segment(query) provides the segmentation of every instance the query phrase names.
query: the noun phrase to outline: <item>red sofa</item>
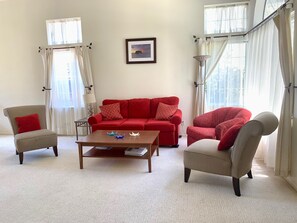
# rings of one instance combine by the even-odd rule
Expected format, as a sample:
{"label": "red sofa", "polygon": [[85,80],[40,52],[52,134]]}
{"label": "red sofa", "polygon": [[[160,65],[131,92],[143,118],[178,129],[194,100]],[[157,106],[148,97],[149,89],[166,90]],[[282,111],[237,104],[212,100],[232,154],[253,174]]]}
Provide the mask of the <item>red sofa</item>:
{"label": "red sofa", "polygon": [[[178,147],[179,132],[180,126],[182,119],[182,113],[180,109],[178,109],[179,98],[175,96],[170,97],[152,98],[153,99],[145,98],[137,98],[125,100],[110,99],[106,99],[102,101],[102,106],[100,106],[101,112],[90,117],[88,120],[93,132],[97,130],[129,130],[133,131],[142,130],[160,130],[159,139],[159,146],[169,146]],[[120,116],[113,120],[107,119],[102,113],[102,107],[109,105],[114,105],[119,104]],[[173,115],[169,116],[167,120],[161,119],[156,119],[157,111],[159,115],[158,107],[160,103],[163,105],[170,107],[174,106],[176,108]]]}
{"label": "red sofa", "polygon": [[201,139],[205,139],[206,138],[211,139],[215,139],[220,140],[226,131],[236,124],[243,124],[250,120],[251,115],[250,111],[244,108],[236,107],[222,107],[224,108],[219,108],[196,117],[193,121],[193,126],[187,126],[187,144],[188,146],[197,141]]}

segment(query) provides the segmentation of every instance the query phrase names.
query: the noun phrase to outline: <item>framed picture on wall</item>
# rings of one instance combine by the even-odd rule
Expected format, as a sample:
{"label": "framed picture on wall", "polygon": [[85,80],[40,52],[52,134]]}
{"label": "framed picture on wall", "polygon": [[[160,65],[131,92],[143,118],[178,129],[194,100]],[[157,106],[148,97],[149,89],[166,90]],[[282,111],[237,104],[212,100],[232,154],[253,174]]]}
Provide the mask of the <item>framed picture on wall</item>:
{"label": "framed picture on wall", "polygon": [[134,39],[126,39],[126,62],[127,64],[138,63],[156,63],[156,38],[136,38]]}

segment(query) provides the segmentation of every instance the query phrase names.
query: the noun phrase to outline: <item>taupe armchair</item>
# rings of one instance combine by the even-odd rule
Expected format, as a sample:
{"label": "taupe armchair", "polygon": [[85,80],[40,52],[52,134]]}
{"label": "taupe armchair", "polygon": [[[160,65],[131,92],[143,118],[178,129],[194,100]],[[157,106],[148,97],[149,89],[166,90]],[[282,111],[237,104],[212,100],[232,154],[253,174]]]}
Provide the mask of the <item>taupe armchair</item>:
{"label": "taupe armchair", "polygon": [[[46,122],[46,114],[44,105],[29,105],[25,106],[22,106],[6,108],[3,110],[4,114],[9,120],[13,131],[14,137],[14,141],[16,148],[16,153],[19,157],[20,164],[22,164],[24,155],[22,154],[25,152],[38,149],[45,148],[53,147],[53,149],[55,156],[58,156],[57,141],[57,134],[52,131],[47,129]],[[38,114],[40,126],[40,129],[38,130],[19,133],[19,127],[16,121],[16,117],[21,117],[26,116],[33,114]]]}
{"label": "taupe armchair", "polygon": [[278,126],[278,119],[272,112],[262,112],[253,119],[247,122],[240,130],[231,149],[222,151],[218,151],[217,147],[220,141],[213,139],[202,139],[190,145],[184,152],[184,181],[188,182],[190,175],[192,169],[205,172],[221,175],[232,176],[233,188],[236,196],[241,196],[240,189],[239,179],[246,174],[252,179],[252,174],[251,170],[252,166],[252,161],[262,136],[271,134]]}

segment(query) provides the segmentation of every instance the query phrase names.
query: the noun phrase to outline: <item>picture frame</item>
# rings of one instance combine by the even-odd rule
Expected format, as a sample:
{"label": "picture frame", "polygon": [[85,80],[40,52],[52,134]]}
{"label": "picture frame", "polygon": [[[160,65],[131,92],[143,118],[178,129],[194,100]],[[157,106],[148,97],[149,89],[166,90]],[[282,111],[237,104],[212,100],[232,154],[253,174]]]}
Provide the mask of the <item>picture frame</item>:
{"label": "picture frame", "polygon": [[154,37],[150,38],[142,38],[126,39],[126,63],[129,64],[151,63],[156,63],[156,39],[157,38]]}

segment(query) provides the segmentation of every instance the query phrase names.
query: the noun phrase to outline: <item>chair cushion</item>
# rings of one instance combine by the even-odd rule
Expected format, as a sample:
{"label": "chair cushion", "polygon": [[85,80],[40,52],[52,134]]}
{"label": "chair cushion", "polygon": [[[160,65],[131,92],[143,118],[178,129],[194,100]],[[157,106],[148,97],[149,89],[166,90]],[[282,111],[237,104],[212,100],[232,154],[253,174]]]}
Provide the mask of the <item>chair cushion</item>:
{"label": "chair cushion", "polygon": [[198,127],[192,126],[188,126],[187,129],[187,135],[189,135],[197,140],[203,139],[204,138],[215,139],[215,128]]}
{"label": "chair cushion", "polygon": [[242,123],[240,123],[233,126],[228,130],[226,132],[221,139],[219,144],[218,145],[218,150],[227,150],[232,147],[239,132],[241,128],[244,124]]}
{"label": "chair cushion", "polygon": [[204,139],[197,141],[184,150],[184,166],[187,168],[207,172],[217,174],[231,176],[231,165],[232,167],[231,158],[231,150],[223,151],[218,151],[217,148],[220,141],[213,139]]}
{"label": "chair cushion", "polygon": [[36,113],[34,114],[32,114],[24,116],[19,117],[15,117],[15,120],[17,124],[18,128],[18,133],[30,132],[31,131],[40,130],[41,128],[38,114]]}
{"label": "chair cushion", "polygon": [[158,106],[157,112],[156,113],[156,117],[154,117],[158,120],[169,120],[172,115],[177,111],[178,105],[168,105],[161,102],[160,102]]}
{"label": "chair cushion", "polygon": [[19,134],[16,134],[14,139],[16,147],[18,152],[23,152],[36,149],[45,148],[55,146],[57,146],[57,134],[54,132],[50,130],[46,129],[42,129],[40,130],[32,131]]}
{"label": "chair cushion", "polygon": [[115,104],[111,104],[99,106],[100,109],[104,120],[112,120],[123,119],[123,117],[120,113],[120,103],[113,103]]}

